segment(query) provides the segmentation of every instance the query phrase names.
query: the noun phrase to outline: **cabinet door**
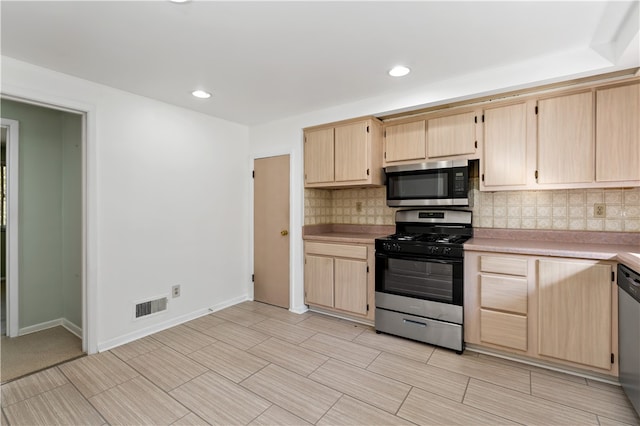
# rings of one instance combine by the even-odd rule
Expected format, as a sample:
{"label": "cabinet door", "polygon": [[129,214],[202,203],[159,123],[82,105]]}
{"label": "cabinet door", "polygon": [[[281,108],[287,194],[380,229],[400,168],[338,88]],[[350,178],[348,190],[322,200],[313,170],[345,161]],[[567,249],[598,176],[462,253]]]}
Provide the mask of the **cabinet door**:
{"label": "cabinet door", "polygon": [[626,86],[598,90],[596,96],[596,181],[601,182],[635,180],[640,180],[640,83]]}
{"label": "cabinet door", "polygon": [[610,355],[612,351],[612,297],[611,266],[588,261],[568,260],[538,260],[538,324],[539,354],[604,369],[611,369]]}
{"label": "cabinet door", "polygon": [[305,303],[320,305],[329,307],[333,307],[334,295],[334,262],[333,258],[320,256],[306,255],[305,260]]}
{"label": "cabinet door", "polygon": [[335,289],[335,308],[363,315],[367,315],[367,266],[366,261],[343,259],[335,259],[335,277],[334,281]]}
{"label": "cabinet door", "polygon": [[526,184],[526,104],[522,103],[484,110],[484,167],[483,178],[484,186],[509,186]]}
{"label": "cabinet door", "polygon": [[328,128],[305,132],[304,155],[305,184],[324,183],[334,181],[334,128]]}
{"label": "cabinet door", "polygon": [[431,119],[427,120],[427,154],[429,158],[459,155],[469,154],[473,154],[476,150],[475,146],[476,142],[475,132],[476,126],[476,120],[474,111],[467,113]]}
{"label": "cabinet door", "polygon": [[408,160],[415,160],[426,159],[426,137],[425,120],[419,121],[387,126],[385,129],[385,153],[384,158],[387,163]]}
{"label": "cabinet door", "polygon": [[538,162],[537,167],[538,175],[537,182],[541,184],[587,183],[594,181],[593,104],[593,96],[591,91],[575,94],[546,99],[538,101]]}
{"label": "cabinet door", "polygon": [[368,160],[368,122],[364,121],[335,127],[335,182],[356,181],[366,181],[369,175]]}

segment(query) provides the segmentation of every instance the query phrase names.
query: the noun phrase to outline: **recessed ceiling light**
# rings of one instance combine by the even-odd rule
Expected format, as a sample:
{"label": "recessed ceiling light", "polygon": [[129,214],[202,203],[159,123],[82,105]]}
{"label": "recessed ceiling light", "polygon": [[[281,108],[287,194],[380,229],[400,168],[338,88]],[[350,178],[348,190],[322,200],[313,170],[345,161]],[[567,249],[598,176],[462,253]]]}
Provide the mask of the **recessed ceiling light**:
{"label": "recessed ceiling light", "polygon": [[395,66],[389,71],[389,75],[395,77],[400,77],[409,74],[410,70],[408,67],[402,66]]}
{"label": "recessed ceiling light", "polygon": [[203,90],[194,90],[192,93],[192,95],[198,98],[205,99],[210,98],[212,94]]}

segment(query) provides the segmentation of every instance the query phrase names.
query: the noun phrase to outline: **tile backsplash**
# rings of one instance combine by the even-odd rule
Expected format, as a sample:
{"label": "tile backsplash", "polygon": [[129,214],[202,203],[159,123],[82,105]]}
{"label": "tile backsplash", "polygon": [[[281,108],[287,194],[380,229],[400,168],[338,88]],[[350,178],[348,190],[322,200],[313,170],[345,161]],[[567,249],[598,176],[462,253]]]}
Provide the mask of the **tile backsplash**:
{"label": "tile backsplash", "polygon": [[[640,232],[640,188],[586,189],[527,191],[479,192],[477,179],[472,179],[474,205],[473,210],[473,227],[490,228],[564,230],[626,232]],[[332,223],[348,224],[393,225],[396,208],[387,208],[385,200],[385,187],[360,189],[305,189],[305,225]],[[594,203],[601,203],[605,205],[606,214],[604,218],[594,218]]]}
{"label": "tile backsplash", "polygon": [[337,189],[333,190],[317,189],[305,189],[305,198],[304,202],[305,210],[304,225],[310,225],[325,224],[329,223],[379,225],[395,225],[395,209],[386,206],[386,191],[384,187],[379,188],[353,189]]}

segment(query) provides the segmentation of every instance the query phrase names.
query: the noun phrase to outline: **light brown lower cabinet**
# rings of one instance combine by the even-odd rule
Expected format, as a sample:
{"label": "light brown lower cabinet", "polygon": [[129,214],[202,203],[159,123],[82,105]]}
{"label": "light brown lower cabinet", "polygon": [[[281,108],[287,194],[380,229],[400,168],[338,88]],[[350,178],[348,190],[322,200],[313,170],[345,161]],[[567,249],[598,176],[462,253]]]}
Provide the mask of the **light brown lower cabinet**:
{"label": "light brown lower cabinet", "polygon": [[554,260],[540,259],[538,263],[538,315],[539,337],[538,354],[608,370],[611,366],[612,344],[612,266],[608,264],[600,264],[593,261],[564,259]]}
{"label": "light brown lower cabinet", "polygon": [[617,309],[617,287],[614,278],[615,263],[605,261],[468,251],[465,254],[465,343],[473,345],[580,369],[617,376],[618,372]]}
{"label": "light brown lower cabinet", "polygon": [[304,271],[305,293],[305,303],[325,311],[333,312],[366,320],[373,321],[374,311],[373,307],[374,289],[373,273],[374,251],[373,244],[343,244],[309,241],[305,243],[305,267]]}

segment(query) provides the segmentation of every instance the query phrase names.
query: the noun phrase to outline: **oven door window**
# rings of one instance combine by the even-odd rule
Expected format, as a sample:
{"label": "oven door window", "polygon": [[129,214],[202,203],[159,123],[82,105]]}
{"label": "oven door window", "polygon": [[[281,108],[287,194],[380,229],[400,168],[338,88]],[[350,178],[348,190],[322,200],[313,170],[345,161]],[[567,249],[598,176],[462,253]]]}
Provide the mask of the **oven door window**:
{"label": "oven door window", "polygon": [[400,256],[378,255],[376,261],[376,291],[453,304],[462,304],[462,261],[454,260],[438,260]]}

